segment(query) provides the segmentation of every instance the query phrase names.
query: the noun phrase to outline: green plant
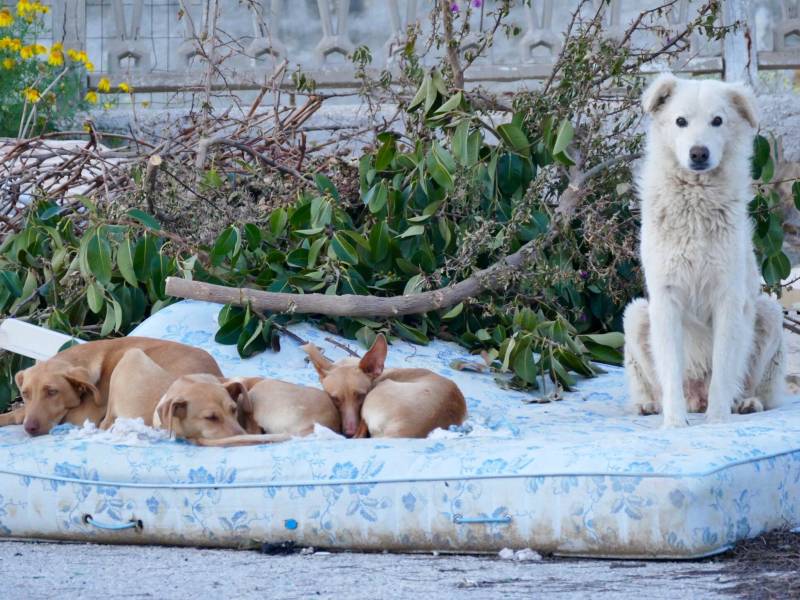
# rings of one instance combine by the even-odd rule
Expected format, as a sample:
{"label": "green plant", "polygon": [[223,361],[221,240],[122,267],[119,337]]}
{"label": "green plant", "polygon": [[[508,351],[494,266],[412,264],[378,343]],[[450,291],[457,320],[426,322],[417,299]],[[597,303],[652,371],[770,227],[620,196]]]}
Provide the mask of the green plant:
{"label": "green plant", "polygon": [[85,52],[65,48],[57,41],[49,49],[37,41],[44,28],[42,15],[49,12],[49,7],[40,3],[19,0],[13,10],[8,6],[0,6],[0,89],[0,136],[27,137],[38,132],[51,131],[72,120],[76,112],[98,100],[95,91],[83,95],[85,74],[94,68]]}

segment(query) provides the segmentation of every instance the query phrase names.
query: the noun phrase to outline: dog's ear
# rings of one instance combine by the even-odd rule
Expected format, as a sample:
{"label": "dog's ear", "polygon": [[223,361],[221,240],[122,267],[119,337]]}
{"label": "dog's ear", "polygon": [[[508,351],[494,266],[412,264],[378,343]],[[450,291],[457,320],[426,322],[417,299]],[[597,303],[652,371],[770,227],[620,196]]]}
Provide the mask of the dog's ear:
{"label": "dog's ear", "polygon": [[324,357],[319,349],[314,344],[308,343],[300,347],[308,355],[311,362],[318,373],[320,379],[324,379],[330,371],[333,364],[330,360]]}
{"label": "dog's ear", "polygon": [[379,334],[369,351],[363,356],[359,364],[359,368],[365,373],[371,377],[376,378],[382,374],[386,357],[388,352],[388,346],[384,334]]}
{"label": "dog's ear", "polygon": [[650,114],[655,114],[660,110],[674,92],[679,80],[671,73],[666,72],[657,76],[646,89],[642,96],[642,106],[645,113]]}
{"label": "dog's ear", "polygon": [[241,380],[228,380],[223,383],[223,385],[230,396],[236,403],[238,408],[245,413],[250,414],[254,413],[254,406],[248,392],[246,385]]}
{"label": "dog's ear", "polygon": [[75,391],[82,400],[89,395],[97,406],[104,406],[105,403],[96,385],[98,378],[93,377],[86,368],[74,366],[68,369],[63,375],[72,386]]}
{"label": "dog's ear", "polygon": [[15,382],[17,387],[21,392],[21,389],[24,383],[24,373],[28,370],[26,369],[24,370],[18,371],[15,375]]}
{"label": "dog's ear", "polygon": [[737,83],[731,85],[729,96],[731,104],[739,115],[754,129],[758,129],[758,120],[755,97],[751,88],[744,84]]}
{"label": "dog's ear", "polygon": [[188,404],[186,400],[179,398],[173,398],[165,402],[160,402],[156,409],[160,420],[162,428],[166,428],[170,435],[173,431],[173,418],[182,419],[186,417]]}

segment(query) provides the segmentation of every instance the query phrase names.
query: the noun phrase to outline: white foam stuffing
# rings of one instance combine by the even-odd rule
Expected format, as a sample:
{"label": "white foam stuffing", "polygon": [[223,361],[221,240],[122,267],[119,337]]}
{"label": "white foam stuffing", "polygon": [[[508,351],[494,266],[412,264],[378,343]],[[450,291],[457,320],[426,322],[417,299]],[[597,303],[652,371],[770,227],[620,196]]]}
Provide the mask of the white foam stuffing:
{"label": "white foam stuffing", "polygon": [[542,556],[537,552],[529,548],[526,548],[521,550],[515,551],[509,548],[503,548],[498,554],[499,558],[505,560],[512,560],[520,562],[533,562],[542,560]]}
{"label": "white foam stuffing", "polygon": [[80,439],[90,439],[96,442],[104,442],[114,444],[122,444],[136,446],[144,446],[159,441],[169,440],[171,435],[165,430],[152,428],[144,424],[143,419],[139,418],[131,419],[118,417],[109,430],[101,430],[93,423],[87,420],[81,428],[72,428],[65,432],[64,437],[71,440]]}

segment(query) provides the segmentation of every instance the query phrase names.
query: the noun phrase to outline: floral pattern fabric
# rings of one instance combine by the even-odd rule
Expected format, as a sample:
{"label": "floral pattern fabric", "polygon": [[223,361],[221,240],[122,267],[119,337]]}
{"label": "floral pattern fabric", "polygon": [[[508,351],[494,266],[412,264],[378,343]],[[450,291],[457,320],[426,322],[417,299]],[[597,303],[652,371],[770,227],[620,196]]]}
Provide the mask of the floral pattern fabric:
{"label": "floral pattern fabric", "polygon": [[[693,415],[688,429],[661,430],[659,416],[639,417],[626,412],[623,370],[609,367],[606,374],[583,382],[559,402],[538,403],[536,395],[503,389],[492,375],[453,369],[454,361],[476,361],[457,345],[437,341],[425,347],[397,341],[390,346],[387,367],[429,367],[457,382],[468,401],[469,420],[454,431],[437,431],[424,440],[392,439],[345,440],[330,436],[314,436],[281,444],[233,448],[203,448],[154,436],[137,442],[134,436],[74,435],[74,428],[60,426],[47,436],[29,439],[19,426],[0,428],[0,536],[242,547],[250,543],[290,540],[306,546],[358,549],[495,551],[505,547],[528,547],[561,554],[619,557],[693,557],[722,551],[733,543],[775,527],[800,525],[800,400],[790,397],[781,408],[760,414],[735,415],[725,424],[705,425],[702,415]],[[174,340],[208,349],[227,375],[258,375],[318,386],[319,381],[296,342],[282,336],[282,350],[240,360],[234,347],[214,343],[219,305],[187,301],[165,308],[138,327],[132,334]],[[332,336],[305,323],[291,329],[322,348],[333,361],[346,353],[324,339]]]}

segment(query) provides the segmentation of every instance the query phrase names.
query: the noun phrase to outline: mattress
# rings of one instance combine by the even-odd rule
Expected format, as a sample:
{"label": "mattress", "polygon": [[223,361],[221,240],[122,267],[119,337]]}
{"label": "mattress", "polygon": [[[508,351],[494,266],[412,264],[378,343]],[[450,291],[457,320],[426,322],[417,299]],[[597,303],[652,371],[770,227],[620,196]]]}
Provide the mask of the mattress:
{"label": "mattress", "polygon": [[[709,425],[692,415],[690,428],[661,431],[659,416],[636,417],[626,412],[623,371],[614,367],[598,378],[584,380],[560,401],[538,404],[536,396],[502,388],[492,375],[453,369],[454,360],[475,360],[458,346],[438,341],[422,347],[397,340],[389,349],[388,367],[429,367],[457,381],[468,401],[469,420],[452,431],[437,430],[427,439],[344,439],[322,429],[311,437],[280,444],[233,448],[200,448],[143,427],[107,432],[61,425],[49,436],[29,439],[19,426],[0,428],[0,535],[90,541],[236,547],[283,541],[321,548],[401,551],[495,552],[507,546],[575,556],[685,558],[711,555],[772,528],[800,525],[800,402],[789,397],[782,408],[758,414],[733,416],[729,423]],[[164,308],[132,333],[177,341],[208,349],[228,375],[261,375],[318,386],[316,374],[296,342],[282,336],[282,350],[240,360],[234,347],[214,343],[219,305],[186,301]],[[319,345],[335,360],[345,353],[325,339],[331,335],[308,324],[291,327],[296,334]]]}

